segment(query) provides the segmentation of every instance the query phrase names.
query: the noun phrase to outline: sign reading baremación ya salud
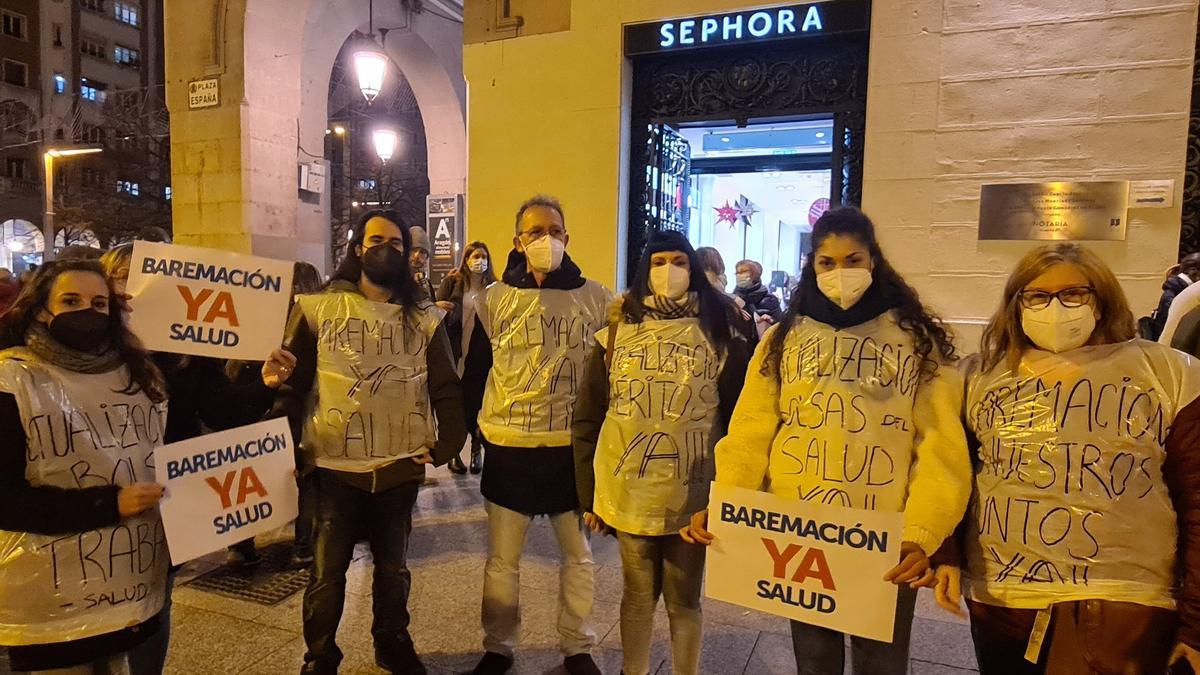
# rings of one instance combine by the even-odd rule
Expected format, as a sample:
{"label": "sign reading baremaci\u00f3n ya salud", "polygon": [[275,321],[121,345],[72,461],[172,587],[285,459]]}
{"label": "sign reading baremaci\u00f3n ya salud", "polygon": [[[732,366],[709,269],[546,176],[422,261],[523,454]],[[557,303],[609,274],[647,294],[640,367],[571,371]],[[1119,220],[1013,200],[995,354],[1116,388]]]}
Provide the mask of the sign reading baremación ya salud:
{"label": "sign reading baremaci\u00f3n ya salud", "polygon": [[814,2],[714,15],[684,18],[625,26],[625,55],[632,55],[808,36],[868,30],[870,17],[870,0],[833,0],[825,2]]}
{"label": "sign reading baremaci\u00f3n ya salud", "polygon": [[281,343],[291,294],[293,264],[289,262],[216,250],[138,241],[134,245],[127,289],[131,297],[130,328],[149,350],[239,360],[264,360]]}
{"label": "sign reading baremaci\u00f3n ya salud", "polygon": [[293,444],[287,418],[271,420],[164,446],[155,451],[156,481],[166,488],[160,509],[173,564],[179,564],[282,526],[297,517],[298,507]]}
{"label": "sign reading baremaci\u00f3n ya salud", "polygon": [[708,555],[706,596],[805,623],[884,642],[892,641],[898,588],[882,577],[899,562],[903,514],[862,510],[784,499],[768,493],[712,484],[709,511],[709,530],[716,536]]}

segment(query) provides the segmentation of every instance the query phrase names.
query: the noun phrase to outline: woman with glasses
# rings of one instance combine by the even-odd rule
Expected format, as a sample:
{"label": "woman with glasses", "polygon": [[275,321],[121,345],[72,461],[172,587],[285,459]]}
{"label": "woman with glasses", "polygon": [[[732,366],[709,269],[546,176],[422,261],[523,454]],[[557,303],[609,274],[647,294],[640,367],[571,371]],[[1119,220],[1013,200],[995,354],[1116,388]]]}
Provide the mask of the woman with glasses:
{"label": "woman with glasses", "polygon": [[982,674],[1065,673],[1163,673],[1169,660],[1183,659],[1200,666],[1200,557],[1195,544],[1200,527],[1200,369],[1190,357],[1153,342],[1134,339],[1134,320],[1117,279],[1098,257],[1075,244],[1035,249],[1021,260],[1007,282],[1002,303],[984,333],[982,353],[966,363],[966,424],[974,436],[975,494],[961,541],[966,574],[953,564],[938,566],[936,596],[943,607],[958,612],[960,583],[965,586],[978,662]]}

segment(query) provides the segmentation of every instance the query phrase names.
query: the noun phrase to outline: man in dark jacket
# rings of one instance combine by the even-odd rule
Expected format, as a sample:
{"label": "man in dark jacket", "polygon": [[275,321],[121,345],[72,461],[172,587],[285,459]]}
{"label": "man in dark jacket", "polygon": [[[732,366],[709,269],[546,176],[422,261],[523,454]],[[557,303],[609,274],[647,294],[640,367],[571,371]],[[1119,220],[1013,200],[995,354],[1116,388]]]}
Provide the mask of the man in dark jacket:
{"label": "man in dark jacket", "polygon": [[315,558],[304,600],[305,673],[336,673],[343,655],[334,642],[345,599],[345,577],[357,540],[368,539],[374,560],[374,620],[372,629],[378,665],[395,673],[425,673],[409,633],[408,601],[411,579],[406,560],[412,512],[427,463],[442,465],[460,450],[466,438],[460,384],[440,311],[420,295],[407,264],[411,241],[397,214],[386,211],[367,214],[357,228],[348,254],[327,290],[321,294],[298,296],[285,333],[284,347],[295,356],[293,369],[277,352],[263,368],[264,383],[279,388],[278,410],[287,413],[307,466],[316,475]]}
{"label": "man in dark jacket", "polygon": [[590,654],[597,637],[588,625],[593,602],[594,568],[590,546],[578,508],[570,423],[585,357],[605,319],[610,293],[596,281],[586,280],[565,251],[568,237],[561,205],[551,197],[537,196],[525,202],[517,212],[514,242],[502,280],[489,286],[479,312],[480,327],[472,335],[464,378],[467,382],[487,380],[482,403],[468,402],[471,409],[480,409],[479,425],[487,448],[481,487],[486,501],[489,529],[489,553],[485,571],[482,617],[486,653],[473,672],[479,675],[501,675],[511,668],[521,624],[518,569],[528,527],[536,515],[548,516],[559,544],[562,566],[558,630],[568,675],[596,675],[600,673]]}
{"label": "man in dark jacket", "polygon": [[733,294],[742,299],[746,305],[746,310],[755,316],[756,321],[762,316],[769,316],[771,324],[777,323],[783,318],[783,313],[780,300],[762,284],[763,269],[761,264],[752,260],[742,260],[736,264],[736,287]]}

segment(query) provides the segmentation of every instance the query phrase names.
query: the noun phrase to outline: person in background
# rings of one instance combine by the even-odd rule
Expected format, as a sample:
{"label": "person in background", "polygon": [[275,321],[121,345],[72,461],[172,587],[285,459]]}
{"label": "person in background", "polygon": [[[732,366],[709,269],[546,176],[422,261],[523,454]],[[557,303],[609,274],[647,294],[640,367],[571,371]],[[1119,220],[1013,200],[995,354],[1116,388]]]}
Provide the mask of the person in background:
{"label": "person in background", "polygon": [[0,314],[7,310],[10,305],[14,302],[19,290],[19,285],[11,270],[4,268],[0,268]]}
{"label": "person in background", "polygon": [[745,300],[738,296],[727,292],[728,282],[725,273],[725,265],[719,251],[712,247],[701,247],[696,250],[697,258],[706,277],[713,286],[722,293],[733,299],[739,310],[735,323],[735,329],[746,338],[751,346],[757,344],[759,333],[756,326],[756,319],[747,310]]}
{"label": "person in background", "polygon": [[[880,249],[872,221],[858,209],[846,207],[826,211],[813,227],[814,252],[803,267],[800,282],[783,320],[767,332],[755,353],[727,435],[716,446],[716,483],[754,490],[767,490],[780,497],[905,514],[897,566],[883,578],[899,586],[893,642],[889,643],[851,637],[852,673],[906,673],[917,588],[933,583],[929,559],[960,522],[971,491],[971,467],[961,420],[963,382],[953,364],[957,352],[942,321],[925,310],[916,291],[892,268]],[[800,675],[842,675],[846,652],[843,633],[794,621],[790,626],[797,668]],[[706,511],[699,511],[682,534],[685,540],[711,543]],[[832,447],[821,462],[806,461],[800,448]],[[835,400],[845,402],[843,423],[829,423]],[[870,460],[862,453],[869,448],[883,449],[889,461]]]}
{"label": "person in background", "polygon": [[171,235],[164,227],[154,226],[146,226],[141,228],[135,237],[136,240],[146,241],[148,242],[172,244],[172,239]]}
{"label": "person in background", "polygon": [[102,256],[104,251],[98,248],[81,244],[73,244],[64,247],[57,252],[57,258],[61,260],[81,259],[86,260],[99,260]]}
{"label": "person in background", "polygon": [[767,326],[777,323],[782,319],[783,313],[779,299],[764,286],[762,282],[763,269],[761,264],[755,261],[746,259],[738,262],[735,268],[736,272],[736,286],[733,294],[744,301],[748,312],[755,316],[757,323]]}
{"label": "person in background", "polygon": [[[1192,672],[1200,667],[1200,445],[1200,364],[1185,354],[1134,337],[1134,320],[1118,280],[1097,255],[1073,243],[1036,248],[1019,261],[1005,285],[1000,306],[985,329],[981,354],[967,362],[965,420],[976,441],[974,500],[959,537],[948,542],[938,557],[936,598],[943,607],[958,614],[961,588],[966,588],[976,655],[983,675],[1061,673],[1164,673],[1170,661],[1186,660]],[[1022,505],[1011,530],[991,524],[1005,504]]]}
{"label": "person in background", "polygon": [[415,282],[427,300],[433,301],[435,297],[435,290],[429,277],[430,242],[428,234],[424,228],[412,225],[409,229],[412,245],[409,262]]}
{"label": "person in background", "polygon": [[[1169,318],[1169,314],[1175,299],[1187,289],[1194,286],[1195,282],[1200,280],[1200,253],[1193,253],[1186,256],[1168,270],[1167,275],[1162,287],[1163,291],[1156,309],[1149,317],[1140,320],[1142,337],[1149,340],[1160,340]],[[1181,309],[1185,313],[1190,307]],[[1197,298],[1194,293],[1190,298]]]}
{"label": "person in background", "polygon": [[[712,446],[724,434],[744,380],[750,350],[743,336],[730,329],[738,308],[706,279],[692,247],[682,234],[666,231],[650,235],[632,286],[610,310],[610,327],[601,331],[585,365],[572,430],[578,495],[585,520],[594,533],[615,530],[623,566],[624,582],[620,621],[625,675],[648,675],[654,615],[660,594],[664,597],[670,621],[673,672],[679,675],[698,673],[702,641],[701,592],[706,548],[682,540],[678,534],[693,513],[705,509],[712,475]],[[681,404],[664,411],[646,411],[631,399],[631,392],[667,381],[678,387]],[[664,451],[660,457],[647,445],[626,456],[639,437],[665,434],[664,447],[695,448],[696,454]],[[647,368],[647,354],[657,353],[661,344],[670,345],[677,357]]]}
{"label": "person in background", "polygon": [[[13,670],[108,674],[128,672],[138,675],[162,672],[134,665],[131,653],[162,630],[160,614],[166,596],[168,555],[157,505],[164,490],[154,482],[153,452],[164,443],[166,387],[156,366],[120,319],[119,304],[98,261],[62,260],[42,265],[0,321],[0,499],[0,645],[6,646]],[[128,565],[115,562],[97,575],[86,547],[73,554],[58,541],[84,539],[105,551],[126,547],[136,532],[149,533],[149,540],[137,547]],[[55,434],[37,432],[39,420],[65,416],[109,421],[90,426],[91,433],[73,433],[68,454]],[[143,588],[136,598],[114,603],[90,601],[117,588]]]}
{"label": "person in background", "polygon": [[316,492],[315,557],[304,599],[304,636],[307,646],[302,673],[335,674],[343,657],[335,641],[346,596],[346,575],[357,541],[366,537],[374,560],[372,633],[377,664],[392,672],[418,675],[426,672],[409,634],[411,575],[406,562],[414,506],[427,464],[444,465],[463,445],[466,435],[460,386],[441,311],[420,293],[409,267],[411,248],[410,232],[395,211],[367,212],[356,226],[347,255],[324,292],[298,297],[285,330],[284,350],[277,350],[261,369],[264,384],[279,389],[276,411],[287,415],[295,437],[300,438],[305,472],[312,471]]}
{"label": "person in background", "polygon": [[[460,373],[464,370],[464,356],[475,333],[479,306],[483,303],[486,288],[497,281],[488,247],[481,241],[473,241],[465,247],[463,257],[459,267],[446,277],[437,288],[437,305],[447,312],[446,325]],[[471,443],[469,469],[472,474],[479,474],[482,470],[482,440],[478,432],[477,411],[465,411]],[[482,399],[484,380],[463,382],[465,401]],[[457,455],[450,461],[449,470],[458,475],[465,474],[469,468],[462,463],[461,456]]]}
{"label": "person in background", "polygon": [[[578,508],[570,424],[580,372],[596,331],[603,326],[610,293],[596,281],[587,280],[565,250],[569,240],[562,207],[556,199],[539,195],[524,202],[516,212],[514,244],[502,280],[488,287],[470,349],[465,380],[487,379],[482,404],[467,403],[477,410],[487,455],[481,485],[488,517],[489,541],[484,580],[482,615],[485,653],[474,670],[475,675],[501,675],[510,669],[521,628],[519,567],[527,532],[534,516],[548,516],[561,553],[558,632],[568,675],[599,675],[590,653],[597,639],[589,624],[594,597],[594,566],[587,532]],[[562,330],[545,330],[544,326],[561,326]]]}

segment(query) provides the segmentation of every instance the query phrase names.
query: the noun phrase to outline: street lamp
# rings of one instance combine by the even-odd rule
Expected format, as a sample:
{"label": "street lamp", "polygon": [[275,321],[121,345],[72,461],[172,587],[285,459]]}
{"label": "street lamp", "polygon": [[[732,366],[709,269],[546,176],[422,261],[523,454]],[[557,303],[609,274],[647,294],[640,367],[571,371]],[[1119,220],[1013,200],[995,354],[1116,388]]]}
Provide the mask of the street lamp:
{"label": "street lamp", "polygon": [[55,259],[54,243],[55,239],[54,219],[55,215],[53,195],[54,187],[54,162],[56,158],[66,158],[76,156],[100,153],[103,148],[90,146],[71,146],[60,148],[47,148],[44,153],[44,178],[45,210],[43,218],[43,233],[44,237],[43,252],[43,262],[47,262]]}
{"label": "street lamp", "polygon": [[[382,49],[374,40],[373,17],[373,0],[369,0],[369,25],[368,36],[364,43],[354,55],[355,68],[361,93],[369,105],[380,93],[387,68],[387,58]],[[387,31],[382,31],[385,38]]]}
{"label": "street lamp", "polygon": [[380,128],[373,131],[373,141],[376,153],[379,157],[384,164],[393,157],[398,140],[397,131],[387,128]]}

